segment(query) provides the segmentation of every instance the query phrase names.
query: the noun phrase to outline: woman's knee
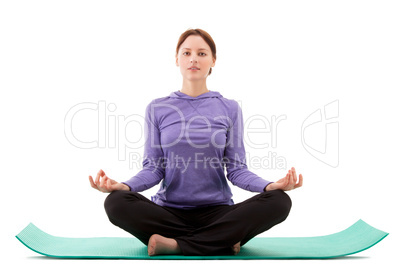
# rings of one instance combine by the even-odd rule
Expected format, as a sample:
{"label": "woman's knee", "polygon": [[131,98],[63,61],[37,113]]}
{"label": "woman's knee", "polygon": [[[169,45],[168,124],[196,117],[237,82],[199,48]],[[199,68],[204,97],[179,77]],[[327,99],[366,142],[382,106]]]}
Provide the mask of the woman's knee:
{"label": "woman's knee", "polygon": [[274,206],[276,212],[286,219],[288,215],[290,212],[292,206],[292,202],[291,199],[287,193],[282,190],[273,190],[267,192],[266,196],[269,197],[270,201],[270,206]]}
{"label": "woman's knee", "polygon": [[137,202],[145,202],[143,201],[151,202],[145,198],[145,197],[138,193],[129,191],[120,190],[118,191],[114,191],[109,194],[106,198],[104,202],[105,211],[110,218],[119,218],[125,215],[128,210],[133,211],[136,207]]}
{"label": "woman's knee", "polygon": [[129,192],[125,191],[113,191],[107,196],[104,202],[104,207],[106,212],[109,217],[113,216],[111,215],[119,214],[119,211],[122,207],[122,203],[124,200],[124,196]]}
{"label": "woman's knee", "polygon": [[286,217],[289,213],[291,209],[292,205],[292,201],[290,197],[286,192],[282,191],[280,191],[281,193],[281,203],[283,207],[283,210],[286,215]]}

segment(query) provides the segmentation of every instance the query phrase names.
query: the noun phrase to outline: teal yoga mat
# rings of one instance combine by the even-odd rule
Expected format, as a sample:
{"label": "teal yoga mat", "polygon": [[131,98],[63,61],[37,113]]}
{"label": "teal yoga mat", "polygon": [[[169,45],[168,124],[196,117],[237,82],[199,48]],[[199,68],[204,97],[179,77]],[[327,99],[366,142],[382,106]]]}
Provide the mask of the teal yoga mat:
{"label": "teal yoga mat", "polygon": [[134,237],[108,237],[74,238],[58,237],[50,235],[41,230],[31,223],[18,234],[16,238],[33,251],[51,257],[61,258],[136,259],[174,259],[178,260],[195,259],[303,259],[316,259],[333,258],[358,253],[371,247],[379,242],[389,234],[373,227],[361,220],[360,220],[348,228],[340,232],[325,236],[307,237],[255,237],[242,247],[240,253],[234,256],[198,256],[164,255],[155,256],[151,257],[147,255],[147,247]]}

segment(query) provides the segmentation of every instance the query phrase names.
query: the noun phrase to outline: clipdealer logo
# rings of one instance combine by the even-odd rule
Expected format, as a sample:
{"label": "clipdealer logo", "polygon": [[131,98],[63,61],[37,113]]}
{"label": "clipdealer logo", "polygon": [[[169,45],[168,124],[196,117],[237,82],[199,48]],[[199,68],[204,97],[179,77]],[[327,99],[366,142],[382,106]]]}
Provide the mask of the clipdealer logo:
{"label": "clipdealer logo", "polygon": [[[130,168],[142,169],[143,154],[138,150],[144,147],[147,137],[143,134],[147,127],[144,115],[132,114],[127,116],[116,114],[117,106],[113,103],[108,104],[102,100],[97,103],[85,102],[72,106],[65,115],[64,126],[64,133],[67,140],[71,145],[81,149],[106,148],[117,149],[118,161],[127,161],[127,155]],[[334,168],[339,165],[339,100],[335,100],[316,110],[303,121],[301,127],[301,143],[305,150],[316,159]],[[247,153],[247,158],[251,168],[258,169],[287,169],[286,157],[279,155],[269,148],[275,149],[277,145],[279,123],[287,119],[286,115],[277,116],[273,115],[269,118],[263,115],[257,114],[244,119],[244,144],[251,148],[265,150],[267,156],[251,156]],[[211,122],[205,117],[197,115],[186,123],[182,111],[176,107],[171,105],[164,106],[159,104],[151,107],[151,113],[153,117],[156,108],[163,107],[175,110],[182,119],[180,138],[186,138],[190,146],[200,150],[210,144],[198,145],[192,142],[188,131],[197,131],[191,128],[191,123],[196,120],[203,120],[207,126],[203,132],[209,129]],[[90,139],[79,137],[74,130],[73,123],[80,114],[90,114],[97,125],[97,134]],[[220,133],[212,133],[210,145],[221,148],[213,139]],[[173,143],[163,146],[173,146],[178,142],[177,138]],[[135,131],[134,135],[127,130],[131,127]],[[213,120],[224,120],[223,116],[219,116]],[[240,110],[242,101],[238,101]],[[271,143],[266,142],[268,137]],[[151,146],[160,146],[158,143]],[[132,140],[133,135],[137,140]]]}
{"label": "clipdealer logo", "polygon": [[[124,161],[128,160],[130,168],[142,169],[143,153],[141,149],[146,143],[146,139],[151,138],[150,146],[162,146],[154,143],[154,133],[148,131],[149,136],[144,135],[149,127],[143,115],[133,114],[128,116],[116,114],[117,106],[113,103],[108,104],[103,99],[97,103],[85,102],[72,106],[65,115],[64,124],[64,133],[67,140],[70,144],[78,148],[85,149],[103,148],[117,149],[118,161]],[[211,118],[197,114],[190,118],[186,117],[178,107],[168,104],[151,104],[149,112],[151,122],[158,108],[165,108],[164,112],[175,113],[179,118],[180,123],[177,127],[181,129],[176,139],[163,144],[164,148],[175,145],[181,139],[185,139],[188,144],[195,149],[195,152],[211,146],[218,149],[223,149],[225,144],[218,143],[221,139],[217,138],[224,133],[224,129],[212,130],[212,121],[229,123],[229,127],[242,121],[244,125],[242,129],[243,133],[236,133],[244,137],[244,144],[254,149],[261,149],[268,154],[264,156],[251,156],[247,153],[247,158],[252,168],[271,169],[286,169],[286,158],[268,149],[277,147],[278,129],[281,122],[287,119],[286,115],[277,116],[273,115],[269,118],[259,113],[234,122],[227,116],[219,116]],[[195,143],[191,138],[190,132],[207,132],[211,132],[211,140],[202,144]],[[83,137],[80,133],[89,131],[88,120],[97,124],[96,134]],[[202,129],[195,129],[192,124],[198,120],[206,127]],[[226,139],[231,139],[234,133],[230,132]],[[241,112],[241,101],[238,101],[239,112]],[[240,141],[238,140],[231,145],[238,146]],[[129,127],[134,133],[128,132]],[[77,126],[74,122],[81,122]],[[132,139],[137,137],[137,141]],[[84,116],[85,120],[81,121]]]}

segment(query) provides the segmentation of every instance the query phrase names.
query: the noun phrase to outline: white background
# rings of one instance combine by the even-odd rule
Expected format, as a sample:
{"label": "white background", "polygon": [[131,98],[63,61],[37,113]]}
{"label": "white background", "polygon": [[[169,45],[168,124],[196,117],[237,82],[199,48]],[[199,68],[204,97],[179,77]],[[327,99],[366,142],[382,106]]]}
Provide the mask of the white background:
{"label": "white background", "polygon": [[[125,181],[138,172],[140,167],[130,167],[128,159],[119,159],[117,149],[107,143],[103,148],[82,149],[72,145],[65,135],[65,117],[72,107],[81,103],[114,103],[116,110],[107,114],[111,119],[133,115],[143,116],[147,105],[152,99],[165,96],[181,88],[181,73],[174,63],[175,47],[180,34],[189,28],[201,28],[210,33],[217,46],[217,64],[207,81],[208,89],[220,92],[224,97],[240,101],[245,120],[257,115],[267,117],[285,115],[287,119],[278,123],[276,148],[258,149],[245,145],[250,156],[264,156],[271,150],[286,159],[286,169],[293,167],[304,175],[305,183],[302,188],[289,193],[293,201],[293,208],[287,220],[261,236],[310,236],[330,234],[344,229],[359,219],[390,233],[388,237],[371,249],[350,257],[332,260],[276,260],[239,262],[248,265],[284,267],[298,266],[321,267],[355,266],[376,267],[390,261],[396,266],[400,264],[398,243],[401,239],[400,221],[401,156],[400,100],[402,62],[401,17],[401,4],[397,1],[233,1],[2,1],[0,5],[1,167],[1,261],[13,266],[69,267],[76,264],[90,267],[171,266],[185,267],[189,266],[222,265],[219,261],[152,261],[60,260],[41,257],[23,246],[14,236],[30,222],[52,235],[74,237],[109,236],[130,236],[109,222],[104,212],[103,201],[106,195],[89,188],[88,175],[95,176],[100,167],[114,180]],[[311,113],[334,101],[339,101],[339,165],[333,168],[308,154],[301,141],[301,125]],[[71,127],[79,140],[94,141],[98,134],[98,120],[96,111],[77,114]],[[141,125],[130,124],[117,135],[115,142],[134,141],[143,135]],[[286,170],[273,167],[258,168],[250,166],[250,170],[262,177],[273,181],[284,177]],[[233,186],[234,199],[237,203],[253,194]],[[259,134],[252,138],[255,143],[271,142],[271,133]],[[143,193],[149,197],[157,191],[156,187]],[[142,154],[142,148],[126,150]],[[225,260],[225,264],[234,265],[238,263]],[[322,145],[322,140],[312,146]],[[324,131],[317,138],[326,136]],[[107,125],[109,131],[114,125]]]}

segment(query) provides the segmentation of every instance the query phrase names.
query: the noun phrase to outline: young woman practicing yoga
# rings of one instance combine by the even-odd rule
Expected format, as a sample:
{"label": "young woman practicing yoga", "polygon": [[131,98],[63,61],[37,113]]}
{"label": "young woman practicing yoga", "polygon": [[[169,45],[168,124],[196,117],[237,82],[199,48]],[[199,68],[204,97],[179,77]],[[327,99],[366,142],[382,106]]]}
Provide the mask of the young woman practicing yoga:
{"label": "young woman practicing yoga", "polygon": [[[182,88],[165,97],[154,99],[147,105],[145,113],[145,140],[143,169],[130,179],[121,183],[111,179],[101,169],[97,174],[95,180],[89,175],[90,186],[100,191],[110,193],[105,200],[105,210],[111,222],[135,236],[147,246],[149,255],[170,254],[197,255],[230,255],[240,252],[240,247],[252,238],[286,219],[291,208],[291,200],[285,192],[302,186],[303,178],[301,174],[297,177],[295,169],[291,168],[283,178],[275,182],[267,181],[247,169],[243,137],[243,118],[241,108],[235,100],[227,99],[218,92],[207,89],[206,80],[215,65],[216,57],[216,49],[214,41],[208,33],[200,29],[189,29],[180,36],[176,49],[176,63],[183,77]],[[242,202],[234,204],[227,180],[238,187],[258,194]],[[150,200],[138,193],[154,186],[160,183],[160,189]]]}

